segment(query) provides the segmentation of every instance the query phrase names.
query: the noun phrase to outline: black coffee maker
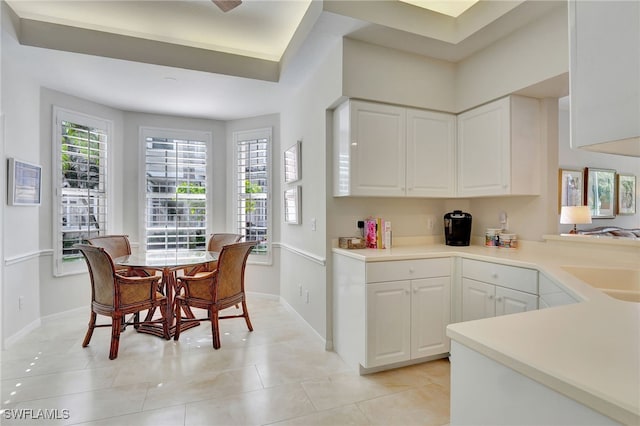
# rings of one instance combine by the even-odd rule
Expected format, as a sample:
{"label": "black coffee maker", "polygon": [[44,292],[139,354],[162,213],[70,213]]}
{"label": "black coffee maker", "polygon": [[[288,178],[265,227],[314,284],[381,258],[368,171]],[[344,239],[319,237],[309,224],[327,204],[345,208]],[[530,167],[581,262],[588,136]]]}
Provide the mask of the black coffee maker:
{"label": "black coffee maker", "polygon": [[457,210],[444,214],[444,222],[445,244],[451,246],[469,246],[470,242],[471,229],[472,225],[472,218],[471,214]]}

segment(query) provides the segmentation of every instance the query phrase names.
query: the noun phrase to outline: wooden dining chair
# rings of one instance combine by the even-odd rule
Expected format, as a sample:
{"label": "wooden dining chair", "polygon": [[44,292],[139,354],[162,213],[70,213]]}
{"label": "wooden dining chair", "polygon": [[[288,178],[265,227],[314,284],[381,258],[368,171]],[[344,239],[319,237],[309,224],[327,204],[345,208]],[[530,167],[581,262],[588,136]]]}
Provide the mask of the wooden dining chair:
{"label": "wooden dining chair", "polygon": [[[238,242],[244,237],[240,234],[226,233],[217,233],[211,235],[207,245],[207,251],[220,252],[223,246]],[[210,262],[204,265],[200,265],[185,272],[185,275],[195,276],[215,270],[217,266],[217,262]]]}
{"label": "wooden dining chair", "polygon": [[[111,235],[104,235],[87,239],[86,242],[91,245],[104,248],[107,253],[114,259],[118,257],[129,255],[132,253],[131,246],[127,235],[121,234],[115,234]],[[155,275],[155,271],[149,272],[140,268],[126,267],[118,266],[116,272],[121,275],[147,277],[145,276]],[[159,282],[158,285],[158,291],[163,293],[164,284]],[[134,323],[139,323],[139,313],[134,313]],[[126,328],[127,323],[126,318],[122,317],[122,325],[123,329]],[[134,327],[139,328],[136,324]]]}
{"label": "wooden dining chair", "polygon": [[[196,276],[183,276],[177,278],[179,285],[183,288],[184,293],[176,297],[176,325],[174,340],[179,340],[181,327],[183,323],[194,321],[211,321],[213,341],[213,347],[217,350],[220,346],[219,319],[244,318],[249,331],[253,331],[246,303],[244,280],[246,264],[250,251],[259,243],[255,241],[241,242],[226,245],[221,249],[216,269]],[[181,316],[181,308],[187,310],[191,308],[198,308],[207,310],[207,317],[188,319]],[[220,316],[219,312],[224,309],[242,304],[242,313],[238,315],[230,315]]]}
{"label": "wooden dining chair", "polygon": [[[119,234],[115,235],[104,235],[87,239],[86,242],[91,245],[104,248],[106,252],[110,255],[112,259],[131,254],[131,246],[127,235]],[[118,272],[125,271],[127,276],[144,276],[155,275],[149,273],[143,269],[135,268],[118,267]]]}
{"label": "wooden dining chair", "polygon": [[[116,269],[111,257],[104,248],[85,244],[77,244],[73,246],[81,251],[86,261],[89,270],[92,294],[90,319],[87,332],[81,347],[87,347],[96,327],[112,327],[111,341],[109,359],[114,359],[118,356],[119,341],[123,319],[126,314],[134,314],[144,310],[148,310],[147,318],[141,323],[162,323],[165,338],[169,340],[169,324],[166,316],[167,308],[167,298],[156,290],[160,277],[152,276],[142,277],[138,276],[130,277],[119,274]],[[96,324],[97,314],[111,317],[111,324]],[[152,319],[156,308],[160,308],[163,318],[155,320]],[[136,315],[133,324],[140,324]]]}

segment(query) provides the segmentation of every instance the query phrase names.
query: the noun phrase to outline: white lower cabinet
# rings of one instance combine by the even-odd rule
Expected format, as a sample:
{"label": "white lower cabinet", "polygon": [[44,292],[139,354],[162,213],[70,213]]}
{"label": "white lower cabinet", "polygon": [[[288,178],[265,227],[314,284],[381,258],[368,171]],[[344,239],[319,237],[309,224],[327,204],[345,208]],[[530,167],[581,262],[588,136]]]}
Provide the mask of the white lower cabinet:
{"label": "white lower cabinet", "polygon": [[539,276],[539,309],[540,309],[577,303],[579,301],[567,291],[563,286],[556,283],[542,273]]}
{"label": "white lower cabinet", "polygon": [[412,280],[367,284],[366,358],[365,365],[370,368],[449,352],[449,340],[446,336],[446,327],[450,321],[450,276]]}
{"label": "white lower cabinet", "polygon": [[[334,252],[333,262],[333,345],[335,350],[350,367],[360,372],[381,370],[388,366],[448,355],[451,341],[446,337],[446,327],[452,320],[452,305],[455,305],[455,320],[468,321],[538,309],[538,270],[463,258],[459,263],[450,257],[440,258],[370,262]],[[452,300],[452,276],[461,276],[461,286],[456,285]],[[547,281],[541,279],[541,286]]]}
{"label": "white lower cabinet", "polygon": [[446,326],[451,322],[451,279],[448,275],[444,277],[428,278],[412,281],[411,310],[411,355],[412,359],[440,354],[449,352],[450,342],[446,335]]}
{"label": "white lower cabinet", "polygon": [[410,292],[411,285],[409,281],[399,281],[395,282],[379,283],[367,285],[366,292],[366,356],[365,367],[372,367],[409,360],[411,350],[410,345],[411,325]]}
{"label": "white lower cabinet", "polygon": [[537,271],[530,269],[497,264],[467,259],[462,260],[462,321],[474,320],[538,309],[538,296]]}

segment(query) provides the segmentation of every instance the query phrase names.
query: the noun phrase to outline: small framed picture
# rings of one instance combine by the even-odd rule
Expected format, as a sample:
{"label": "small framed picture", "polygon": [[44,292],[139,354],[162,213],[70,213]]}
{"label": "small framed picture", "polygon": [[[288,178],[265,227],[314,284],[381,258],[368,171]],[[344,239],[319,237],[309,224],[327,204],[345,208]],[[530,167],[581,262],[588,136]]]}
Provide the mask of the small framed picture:
{"label": "small framed picture", "polygon": [[301,179],[301,141],[297,141],[293,146],[284,151],[284,181],[287,183],[295,182]]}
{"label": "small framed picture", "polygon": [[632,215],[636,213],[636,175],[618,174],[617,177],[617,192],[618,196],[617,201],[617,211],[619,215]]}
{"label": "small framed picture", "polygon": [[615,218],[616,199],[615,170],[592,168],[585,168],[585,197],[591,213],[592,218]]}
{"label": "small framed picture", "polygon": [[579,206],[584,205],[584,175],[584,170],[560,169],[559,172],[559,184],[558,195],[559,199],[558,208],[559,213],[562,206]]}
{"label": "small framed picture", "polygon": [[284,191],[284,219],[285,223],[292,224],[301,224],[301,187],[302,186],[298,185],[292,188],[291,188]]}
{"label": "small framed picture", "polygon": [[8,204],[18,206],[37,206],[41,204],[41,196],[42,170],[41,166],[12,158],[8,158]]}

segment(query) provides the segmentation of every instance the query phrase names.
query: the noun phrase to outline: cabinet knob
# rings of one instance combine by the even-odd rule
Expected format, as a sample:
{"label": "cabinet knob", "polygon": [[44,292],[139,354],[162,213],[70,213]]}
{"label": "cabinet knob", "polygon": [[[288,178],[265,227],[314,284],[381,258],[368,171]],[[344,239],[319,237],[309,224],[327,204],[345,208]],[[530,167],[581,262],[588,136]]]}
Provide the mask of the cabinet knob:
{"label": "cabinet knob", "polygon": [[415,287],[413,290],[414,293],[417,293],[418,291],[417,287],[416,289]]}
{"label": "cabinet knob", "polygon": [[414,268],[409,268],[409,273],[414,273]]}
{"label": "cabinet knob", "polygon": [[499,273],[495,272],[491,274],[492,278],[498,278],[498,274]]}
{"label": "cabinet knob", "polygon": [[501,302],[503,298],[502,297],[498,297],[495,299],[499,302]]}
{"label": "cabinet knob", "polygon": [[405,290],[405,294],[410,294],[410,292],[407,288],[407,290]]}
{"label": "cabinet knob", "polygon": [[488,299],[490,299],[490,300],[494,298],[494,296],[492,295],[488,295]]}

